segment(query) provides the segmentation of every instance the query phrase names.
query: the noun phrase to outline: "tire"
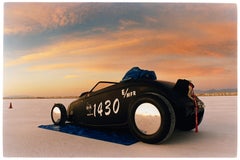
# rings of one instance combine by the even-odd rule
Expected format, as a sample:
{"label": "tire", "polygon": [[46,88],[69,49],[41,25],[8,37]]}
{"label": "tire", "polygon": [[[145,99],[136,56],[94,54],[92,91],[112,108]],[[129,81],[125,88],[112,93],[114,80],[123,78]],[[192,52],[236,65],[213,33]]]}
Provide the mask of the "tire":
{"label": "tire", "polygon": [[[168,100],[164,97],[160,95],[156,96],[147,96],[141,97],[135,102],[133,104],[130,108],[129,112],[129,116],[128,120],[129,128],[133,135],[137,138],[143,142],[152,144],[157,143],[161,143],[167,140],[172,134],[174,130],[176,121],[175,114],[175,113],[172,106]],[[139,109],[143,108],[143,106],[147,107],[148,105],[148,110],[152,110],[154,109],[150,109],[150,107],[155,108],[155,109],[154,113],[158,113],[160,115],[154,115],[148,116],[144,113],[142,117],[144,117],[141,119],[137,117],[142,113],[139,114]],[[141,122],[143,118],[147,120],[145,122]],[[151,123],[153,122],[157,122],[157,124]]]}
{"label": "tire", "polygon": [[67,119],[67,113],[66,109],[63,104],[54,104],[54,105],[51,110],[51,116],[52,122],[56,125],[64,125]]}

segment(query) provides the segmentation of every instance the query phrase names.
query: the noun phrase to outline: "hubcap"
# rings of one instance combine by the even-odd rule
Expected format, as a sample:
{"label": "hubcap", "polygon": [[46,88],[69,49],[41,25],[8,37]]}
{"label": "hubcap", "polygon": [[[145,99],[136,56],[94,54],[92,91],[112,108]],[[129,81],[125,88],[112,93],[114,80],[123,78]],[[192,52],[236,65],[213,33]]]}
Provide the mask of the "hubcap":
{"label": "hubcap", "polygon": [[57,107],[56,106],[53,110],[52,115],[53,121],[57,123],[59,123],[61,119],[61,112],[59,108]]}
{"label": "hubcap", "polygon": [[134,116],[136,127],[137,125],[138,130],[142,133],[146,135],[151,135],[157,132],[159,129],[161,125],[161,115],[159,111],[156,106],[150,103],[141,103],[143,104],[139,105],[135,112],[135,116]]}

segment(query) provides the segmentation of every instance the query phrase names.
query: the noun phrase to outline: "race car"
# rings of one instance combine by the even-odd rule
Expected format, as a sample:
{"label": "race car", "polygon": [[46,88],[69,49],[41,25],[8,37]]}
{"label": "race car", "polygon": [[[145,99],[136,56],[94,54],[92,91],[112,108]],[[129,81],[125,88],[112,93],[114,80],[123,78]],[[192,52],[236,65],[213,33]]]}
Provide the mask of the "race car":
{"label": "race car", "polygon": [[[143,142],[152,144],[157,143],[161,143],[167,140],[172,134],[175,128],[187,131],[193,129],[202,122],[204,111],[204,103],[195,95],[195,101],[190,98],[187,93],[188,91],[187,85],[184,89],[183,84],[191,83],[188,80],[180,79],[176,83],[165,81],[156,80],[155,76],[149,72],[147,74],[143,74],[142,78],[126,78],[119,82],[99,81],[90,91],[82,93],[79,98],[72,102],[66,110],[65,105],[58,103],[54,105],[51,110],[51,119],[55,125],[65,125],[66,121],[73,124],[95,127],[128,127],[131,132],[135,137]],[[197,115],[195,110],[197,106]]]}

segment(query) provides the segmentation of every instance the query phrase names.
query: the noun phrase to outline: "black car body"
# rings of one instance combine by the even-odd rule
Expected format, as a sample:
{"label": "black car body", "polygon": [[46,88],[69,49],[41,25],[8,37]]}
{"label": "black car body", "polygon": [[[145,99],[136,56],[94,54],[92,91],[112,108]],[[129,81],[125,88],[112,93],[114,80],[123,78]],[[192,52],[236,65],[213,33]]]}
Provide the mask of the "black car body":
{"label": "black car body", "polygon": [[[66,110],[62,104],[55,104],[51,111],[51,118],[55,125],[64,125],[66,120],[77,125],[83,125],[99,127],[109,127],[128,126],[133,135],[142,141],[148,143],[155,143],[162,142],[169,138],[176,127],[181,130],[193,130],[196,126],[196,111],[195,113],[196,106],[193,100],[191,99],[185,94],[175,87],[176,83],[164,81],[142,79],[130,80],[118,82],[99,81],[89,92],[82,93],[79,98],[71,103]],[[196,96],[197,108],[197,126],[201,123],[204,113],[204,103]]]}

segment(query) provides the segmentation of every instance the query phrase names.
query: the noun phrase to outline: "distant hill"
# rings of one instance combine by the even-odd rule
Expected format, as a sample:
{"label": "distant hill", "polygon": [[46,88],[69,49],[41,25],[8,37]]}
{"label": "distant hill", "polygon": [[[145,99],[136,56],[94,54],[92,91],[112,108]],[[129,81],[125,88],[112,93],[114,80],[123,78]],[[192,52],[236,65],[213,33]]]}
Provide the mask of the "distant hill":
{"label": "distant hill", "polygon": [[[237,96],[237,89],[211,89],[207,90],[194,90],[195,94],[199,96]],[[3,97],[3,99],[67,99],[78,98],[78,96],[55,96],[47,97],[31,96],[23,96],[17,95],[19,96],[11,96]]]}
{"label": "distant hill", "polygon": [[211,89],[209,90],[195,90],[195,94],[199,96],[236,96],[237,94],[237,89]]}
{"label": "distant hill", "polygon": [[79,97],[77,96],[52,96],[46,97],[32,96],[5,96],[7,97],[3,97],[3,99],[74,99]]}

